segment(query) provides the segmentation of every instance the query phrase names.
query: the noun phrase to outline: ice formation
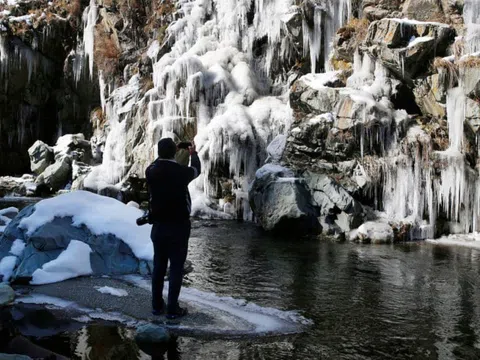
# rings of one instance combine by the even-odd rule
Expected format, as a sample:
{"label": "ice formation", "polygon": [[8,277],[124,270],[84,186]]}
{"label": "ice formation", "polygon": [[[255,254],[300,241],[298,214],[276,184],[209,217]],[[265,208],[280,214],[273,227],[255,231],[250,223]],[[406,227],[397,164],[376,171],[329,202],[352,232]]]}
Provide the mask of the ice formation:
{"label": "ice formation", "polygon": [[[288,86],[282,83],[281,76],[273,76],[274,69],[291,56],[293,40],[285,36],[287,23],[299,10],[293,0],[196,0],[179,2],[179,13],[184,15],[168,27],[166,36],[173,42],[170,52],[159,58],[160,42],[154,41],[146,52],[153,64],[153,88],[141,99],[137,98],[139,91],[137,78],[133,77],[126,86],[114,90],[110,95],[102,93],[102,102],[110,127],[106,143],[103,164],[92,171],[85,181],[87,188],[100,189],[113,185],[120,189],[122,178],[128,173],[125,148],[128,116],[132,116],[145,127],[145,138],[140,161],[144,167],[155,158],[155,146],[160,138],[169,136],[178,139],[185,139],[196,133],[195,139],[204,167],[204,176],[194,184],[203,200],[193,201],[197,206],[207,203],[200,193],[210,196],[218,193],[218,183],[212,179],[221,177],[233,179],[233,193],[237,195],[236,207],[244,210],[246,219],[250,217],[246,200],[247,185],[267,157],[267,146],[277,135],[286,134],[290,126],[292,114],[288,101]],[[315,25],[312,30],[305,24],[304,43],[315,64],[322,52],[326,64],[331,50],[331,42],[336,31],[348,18],[351,12],[351,0],[329,0],[315,10]],[[94,41],[89,26],[95,17],[95,6],[93,0],[84,14],[85,29],[83,42],[84,52],[90,61],[92,55],[88,50]],[[268,44],[265,56],[257,57],[253,54],[255,41],[266,38]],[[127,115],[143,105],[147,108],[147,120],[142,111],[136,111],[137,115]],[[105,87],[102,76],[99,76],[101,89]],[[252,10],[254,15],[252,20],[248,15]],[[320,22],[324,23],[322,32],[319,28]],[[210,212],[204,206],[203,213]]]}

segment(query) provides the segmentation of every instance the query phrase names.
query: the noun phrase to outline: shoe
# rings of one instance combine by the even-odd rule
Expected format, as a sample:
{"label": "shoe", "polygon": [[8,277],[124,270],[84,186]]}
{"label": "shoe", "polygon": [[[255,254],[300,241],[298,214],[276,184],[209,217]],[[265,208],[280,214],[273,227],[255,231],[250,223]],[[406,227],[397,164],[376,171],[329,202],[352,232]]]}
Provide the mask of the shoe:
{"label": "shoe", "polygon": [[152,311],[152,314],[155,316],[159,316],[164,314],[166,306],[165,307],[165,303],[162,299],[162,304],[160,308],[155,309],[155,307]]}
{"label": "shoe", "polygon": [[170,320],[177,319],[184,316],[188,314],[188,310],[185,308],[181,308],[178,304],[174,310],[175,311],[168,311],[166,315],[166,318]]}

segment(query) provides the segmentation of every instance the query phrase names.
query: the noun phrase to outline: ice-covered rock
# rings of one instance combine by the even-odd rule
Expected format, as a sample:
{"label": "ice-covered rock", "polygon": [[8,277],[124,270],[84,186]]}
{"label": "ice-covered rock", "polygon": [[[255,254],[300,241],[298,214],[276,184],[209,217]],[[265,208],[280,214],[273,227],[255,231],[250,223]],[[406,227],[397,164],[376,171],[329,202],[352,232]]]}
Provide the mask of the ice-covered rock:
{"label": "ice-covered rock", "polygon": [[42,173],[49,165],[53,163],[54,157],[53,150],[47,145],[43,141],[37,140],[28,150],[30,158],[31,170],[38,175]]}
{"label": "ice-covered rock", "polygon": [[294,173],[290,170],[277,165],[267,164],[258,170],[254,181],[249,191],[249,200],[255,216],[265,230],[281,233],[295,233],[299,234],[312,233],[316,233],[320,230],[316,210],[313,206],[311,196],[304,183],[301,179],[295,177]]}
{"label": "ice-covered rock", "polygon": [[0,262],[0,270],[14,281],[24,281],[33,279],[33,283],[41,283],[59,281],[70,277],[89,274],[97,275],[138,273],[150,271],[153,258],[153,249],[150,237],[150,224],[139,228],[134,221],[144,214],[142,210],[126,205],[114,199],[83,191],[75,191],[44,200],[23,209],[16,218],[11,221],[0,238],[0,261],[5,261],[4,267]]}
{"label": "ice-covered rock", "polygon": [[446,117],[446,87],[439,74],[434,74],[418,81],[413,90],[416,102],[421,110],[423,114],[432,116],[438,119],[442,119]]}
{"label": "ice-covered rock", "polygon": [[12,177],[10,176],[0,177],[0,198],[7,195],[26,196],[31,196],[35,194],[36,190],[35,180],[33,176],[28,174],[26,174],[21,177]]}

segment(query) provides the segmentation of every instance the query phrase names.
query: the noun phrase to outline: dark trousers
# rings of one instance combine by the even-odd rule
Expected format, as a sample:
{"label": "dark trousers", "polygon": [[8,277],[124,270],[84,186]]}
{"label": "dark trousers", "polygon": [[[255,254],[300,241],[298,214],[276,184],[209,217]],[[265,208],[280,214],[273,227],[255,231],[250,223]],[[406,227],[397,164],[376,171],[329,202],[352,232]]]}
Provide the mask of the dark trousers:
{"label": "dark trousers", "polygon": [[189,220],[178,223],[154,223],[152,227],[151,237],[154,248],[154,267],[152,275],[152,306],[154,310],[160,310],[163,305],[163,290],[168,261],[170,261],[170,266],[169,289],[167,307],[167,311],[174,311],[177,305],[183,278],[183,270],[188,250],[188,241],[190,236],[191,224]]}

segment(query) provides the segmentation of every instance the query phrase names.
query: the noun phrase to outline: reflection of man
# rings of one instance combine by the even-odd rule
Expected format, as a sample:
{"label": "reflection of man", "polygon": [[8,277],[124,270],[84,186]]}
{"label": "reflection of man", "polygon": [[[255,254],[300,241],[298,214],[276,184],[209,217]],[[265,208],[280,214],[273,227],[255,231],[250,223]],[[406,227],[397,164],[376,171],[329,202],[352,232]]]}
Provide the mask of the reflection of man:
{"label": "reflection of man", "polygon": [[165,313],[165,305],[162,294],[167,265],[170,260],[170,275],[168,299],[166,313],[167,318],[172,319],[186,315],[187,311],[179,306],[178,299],[183,278],[183,269],[187,254],[191,225],[190,221],[191,201],[187,185],[200,174],[201,168],[200,161],[196,152],[195,145],[188,147],[191,165],[190,167],[181,165],[174,160],[178,148],[171,138],[166,138],[159,141],[158,146],[158,158],[146,169],[146,178],[150,193],[150,209],[151,219],[153,223],[151,235],[154,247],[154,268],[152,276],[152,306],[154,315],[159,315]]}

